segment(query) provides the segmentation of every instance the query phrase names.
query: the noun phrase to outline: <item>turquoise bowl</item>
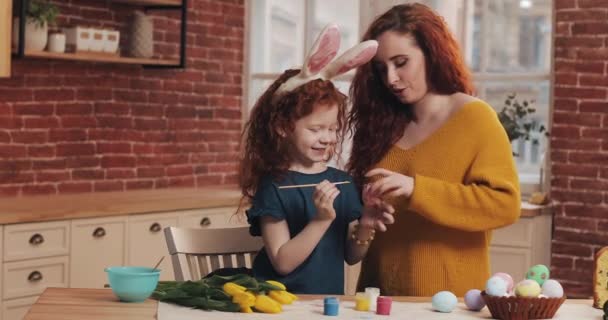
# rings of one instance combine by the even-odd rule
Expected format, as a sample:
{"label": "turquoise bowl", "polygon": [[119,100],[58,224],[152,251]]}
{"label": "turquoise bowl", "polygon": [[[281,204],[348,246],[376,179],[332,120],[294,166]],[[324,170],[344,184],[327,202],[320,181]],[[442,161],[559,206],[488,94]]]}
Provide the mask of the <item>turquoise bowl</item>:
{"label": "turquoise bowl", "polygon": [[143,302],[149,297],[155,289],[158,283],[160,274],[160,269],[155,269],[147,267],[111,267],[105,268],[105,272],[107,272],[110,286],[113,292],[121,301],[128,302]]}

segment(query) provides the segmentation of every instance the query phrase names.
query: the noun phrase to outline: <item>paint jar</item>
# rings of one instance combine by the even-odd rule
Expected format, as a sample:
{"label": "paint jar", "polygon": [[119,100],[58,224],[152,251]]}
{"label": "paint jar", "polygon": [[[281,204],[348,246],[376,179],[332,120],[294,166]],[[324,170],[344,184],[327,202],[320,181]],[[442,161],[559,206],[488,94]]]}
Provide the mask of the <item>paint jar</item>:
{"label": "paint jar", "polygon": [[335,297],[325,297],[324,300],[324,315],[329,316],[338,316],[339,306],[339,300]]}
{"label": "paint jar", "polygon": [[369,311],[370,309],[370,300],[368,295],[364,292],[357,292],[355,296],[355,310],[360,311]]}
{"label": "paint jar", "polygon": [[368,296],[368,298],[370,302],[370,306],[369,310],[372,311],[376,311],[376,305],[377,299],[380,294],[380,289],[375,287],[365,287],[365,292]]}
{"label": "paint jar", "polygon": [[392,303],[392,299],[389,297],[383,296],[379,296],[377,299],[377,305],[376,314],[381,315],[390,315]]}

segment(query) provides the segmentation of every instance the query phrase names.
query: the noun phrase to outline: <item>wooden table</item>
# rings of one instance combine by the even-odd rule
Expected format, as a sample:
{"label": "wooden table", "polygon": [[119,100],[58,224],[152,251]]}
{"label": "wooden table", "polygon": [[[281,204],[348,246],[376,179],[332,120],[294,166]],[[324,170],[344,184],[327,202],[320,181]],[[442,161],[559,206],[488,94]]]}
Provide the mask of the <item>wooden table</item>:
{"label": "wooden table", "polygon": [[[109,289],[52,288],[47,288],[28,312],[24,319],[29,320],[35,320],[39,319],[50,320],[116,320],[120,319],[145,320],[152,320],[157,318],[157,302],[150,299],[142,303],[120,303]],[[393,297],[393,301],[412,302],[429,302],[431,298],[423,297]],[[570,304],[585,304],[592,305],[591,300],[566,300]],[[308,295],[298,295],[303,299],[319,299],[324,296]],[[351,300],[354,298],[349,296],[340,297],[341,300]]]}

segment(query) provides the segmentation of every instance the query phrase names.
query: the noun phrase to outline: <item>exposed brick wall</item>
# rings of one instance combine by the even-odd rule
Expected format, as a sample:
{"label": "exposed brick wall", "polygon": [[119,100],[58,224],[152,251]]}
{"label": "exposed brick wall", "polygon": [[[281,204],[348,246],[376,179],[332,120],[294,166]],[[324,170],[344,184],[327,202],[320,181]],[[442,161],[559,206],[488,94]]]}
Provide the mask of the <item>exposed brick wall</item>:
{"label": "exposed brick wall", "polygon": [[552,269],[553,277],[561,280],[570,296],[588,296],[592,295],[593,261],[594,254],[603,246],[608,245],[608,0],[555,0],[556,19],[555,32],[555,81],[553,122],[551,144],[552,171],[551,194],[560,204],[555,210],[554,231],[552,246]]}
{"label": "exposed brick wall", "polygon": [[[236,182],[238,144],[241,126],[242,74],[244,26],[244,0],[189,0],[187,46],[187,69],[145,69],[138,65],[127,65],[33,59],[13,60],[11,79],[0,79],[0,197],[178,187],[195,187]],[[135,8],[96,0],[56,0],[61,12],[58,22],[61,26],[81,24],[102,27],[111,27],[121,30],[121,45],[126,45],[129,17]],[[179,11],[155,13],[155,53],[173,57],[178,52],[179,34]]]}

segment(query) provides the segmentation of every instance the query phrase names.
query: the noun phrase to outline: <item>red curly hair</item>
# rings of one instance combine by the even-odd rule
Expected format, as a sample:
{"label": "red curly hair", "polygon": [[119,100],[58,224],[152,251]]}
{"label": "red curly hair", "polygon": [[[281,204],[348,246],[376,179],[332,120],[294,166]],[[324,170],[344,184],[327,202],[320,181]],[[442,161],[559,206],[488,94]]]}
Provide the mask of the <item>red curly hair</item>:
{"label": "red curly hair", "polygon": [[[348,120],[350,130],[354,131],[351,155],[347,168],[359,186],[365,182],[365,173],[375,165],[401,137],[408,122],[414,118],[411,106],[401,103],[384,84],[382,73],[374,68],[372,63],[368,62],[357,69],[350,90],[353,106]],[[443,18],[427,6],[415,3],[394,6],[378,18],[370,25],[362,40],[376,39],[386,31],[392,31],[413,36],[425,56],[427,76],[427,82],[432,91],[441,94],[452,94],[458,92],[472,94],[473,87],[470,73],[465,65],[458,46]]]}
{"label": "red curly hair", "polygon": [[310,81],[285,94],[275,97],[275,93],[279,86],[301,71],[292,69],[284,72],[259,98],[253,108],[249,120],[244,128],[242,141],[244,148],[240,164],[239,185],[245,201],[253,198],[261,178],[266,175],[277,177],[284,175],[288,170],[291,160],[288,152],[289,140],[277,132],[293,132],[297,120],[312,113],[316,106],[329,105],[334,104],[338,106],[338,117],[337,142],[330,157],[340,154],[342,141],[347,127],[347,97],[336,88],[331,81],[318,79]]}

